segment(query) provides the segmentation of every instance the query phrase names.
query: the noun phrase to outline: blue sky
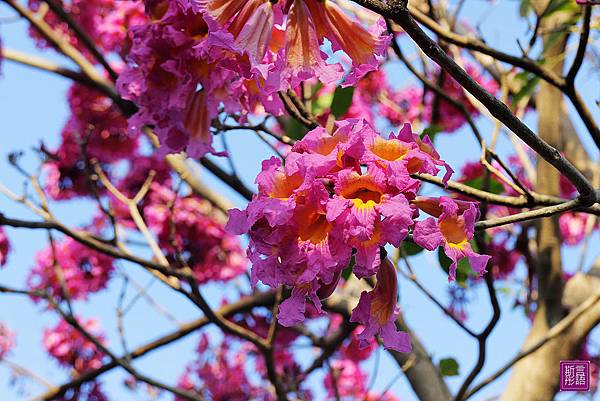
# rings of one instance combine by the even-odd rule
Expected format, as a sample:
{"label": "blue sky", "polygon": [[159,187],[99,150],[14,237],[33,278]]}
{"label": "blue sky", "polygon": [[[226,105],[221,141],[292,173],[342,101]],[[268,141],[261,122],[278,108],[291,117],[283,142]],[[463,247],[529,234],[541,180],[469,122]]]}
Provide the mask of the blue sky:
{"label": "blue sky", "polygon": [[[31,149],[43,141],[51,148],[57,145],[60,131],[67,117],[66,92],[69,81],[5,61],[0,80],[0,182],[17,191],[22,190],[22,180],[8,164],[4,157],[9,151],[24,150],[23,164],[31,169],[35,168],[37,160]],[[430,351],[434,360],[453,356],[459,361],[461,376],[447,380],[455,392],[477,358],[476,344],[448,319],[410,283],[402,281],[400,287],[401,304],[408,322]],[[45,356],[41,344],[42,329],[56,323],[56,317],[24,298],[2,295],[0,299],[0,318],[18,333],[18,345],[9,359],[28,367],[57,384],[67,379],[66,373]],[[479,378],[485,377],[513,355],[527,332],[528,324],[521,311],[511,308],[514,298],[513,287],[506,285],[508,295],[500,295],[502,318],[489,340],[488,361]],[[487,15],[483,31],[490,44],[518,54],[515,38],[525,32],[505,32],[506,21],[517,22],[516,2],[506,1],[496,5],[493,13],[486,13],[489,2],[472,0],[464,14],[472,23]],[[7,266],[0,271],[0,283],[23,287],[26,274],[32,265],[35,252],[45,246],[45,232],[7,229],[14,248]],[[174,345],[155,352],[135,363],[139,369],[166,382],[174,382],[183,369],[196,344],[197,336],[192,335]],[[173,323],[158,314],[142,299],[127,318],[125,328],[131,349],[174,329]],[[260,160],[270,156],[270,150],[249,132],[234,132],[228,135],[228,142],[237,168],[245,182],[251,185],[260,167]],[[122,352],[116,333],[116,319],[114,311],[123,280],[117,278],[106,292],[92,296],[89,302],[76,304],[76,312],[84,316],[98,316],[108,335],[112,349],[118,353]],[[478,149],[470,133],[461,131],[451,135],[440,136],[435,147],[451,165],[460,166],[468,153],[470,160],[478,158]],[[426,253],[411,260],[421,281],[440,298],[446,298],[448,284],[446,276],[439,269],[435,253]],[[0,37],[4,46],[68,63],[49,52],[39,52],[27,37],[25,24],[3,22],[0,26]],[[182,322],[201,316],[198,310],[156,282],[151,287],[149,293]],[[480,287],[470,290],[469,326],[478,330],[486,324],[491,314],[487,294]],[[25,400],[41,391],[41,387],[30,384],[11,386],[8,368],[0,367],[0,400]],[[53,205],[59,219],[73,225],[86,220],[90,205],[80,200]],[[121,371],[115,370],[101,377],[112,400],[146,399],[125,390],[121,382],[125,376]],[[375,381],[374,389],[384,388],[396,374],[398,368],[381,352],[381,366]],[[578,82],[587,100],[597,96],[598,77],[591,71],[582,70]],[[22,207],[0,196],[0,211],[8,215],[32,219],[36,217]],[[202,172],[205,181],[242,207],[245,201],[207,172]],[[119,269],[144,286],[151,281],[147,274],[131,264],[122,263]],[[483,400],[500,393],[509,376],[505,375],[472,399]],[[406,401],[415,399],[405,379],[401,377],[391,388],[391,392]],[[393,63],[388,70],[396,86],[403,87],[410,79],[407,71]],[[575,268],[568,263],[579,260],[579,248],[564,250],[566,268]],[[206,291],[212,304],[218,304],[221,299],[221,288],[213,286]],[[480,125],[485,137],[490,138],[491,125],[483,120]],[[13,15],[6,7],[0,6],[0,18]],[[599,239],[595,235],[589,249],[598,249]],[[509,143],[503,138],[498,146],[501,151],[507,149]],[[535,120],[530,115],[525,121],[535,129]],[[596,255],[589,251],[585,261],[590,262]],[[590,139],[584,137],[589,149],[595,149]],[[582,124],[575,117],[577,128],[583,133]],[[376,361],[370,360],[365,366],[371,366]]]}

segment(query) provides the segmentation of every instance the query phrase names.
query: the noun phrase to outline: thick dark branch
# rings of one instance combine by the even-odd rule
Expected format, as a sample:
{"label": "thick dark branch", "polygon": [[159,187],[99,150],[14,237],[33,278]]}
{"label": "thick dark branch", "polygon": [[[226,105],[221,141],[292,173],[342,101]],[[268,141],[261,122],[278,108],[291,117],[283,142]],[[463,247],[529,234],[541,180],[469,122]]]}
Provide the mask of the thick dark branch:
{"label": "thick dark branch", "polygon": [[580,69],[584,59],[589,38],[590,30],[590,26],[592,10],[591,5],[583,5],[584,10],[581,34],[577,51],[572,65],[566,76],[566,82],[568,86],[574,87],[574,82],[577,74]]}
{"label": "thick dark branch", "polygon": [[244,183],[235,175],[229,174],[223,170],[217,165],[206,157],[200,158],[200,163],[208,170],[222,181],[228,185],[236,191],[243,197],[250,202],[253,199],[254,192],[246,187]]}
{"label": "thick dark branch", "polygon": [[448,56],[416,23],[406,9],[383,9],[384,16],[389,16],[404,29],[407,34],[414,40],[424,53],[438,64],[488,109],[491,114],[504,124],[542,157],[568,178],[578,190],[585,206],[593,204],[596,200],[596,194],[593,187],[584,175],[578,170],[555,149],[544,141],[526,126],[522,121],[518,119],[504,103],[490,94]]}

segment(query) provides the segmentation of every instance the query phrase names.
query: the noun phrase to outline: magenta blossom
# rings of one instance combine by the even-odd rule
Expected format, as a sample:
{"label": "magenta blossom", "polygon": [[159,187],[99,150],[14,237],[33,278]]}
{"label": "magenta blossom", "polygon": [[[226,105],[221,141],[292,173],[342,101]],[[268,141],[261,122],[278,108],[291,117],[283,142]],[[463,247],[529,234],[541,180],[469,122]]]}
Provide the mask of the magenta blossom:
{"label": "magenta blossom", "polygon": [[[144,210],[149,225],[157,235],[159,244],[164,251],[167,258],[175,265],[182,260],[191,268],[196,279],[199,283],[203,283],[214,280],[219,281],[226,281],[234,278],[245,272],[247,268],[247,261],[242,252],[238,239],[225,231],[223,224],[214,217],[214,210],[208,201],[192,195],[179,198],[172,190],[154,182],[151,186],[151,193]],[[173,207],[168,206],[173,202]]]}
{"label": "magenta blossom", "polygon": [[7,260],[7,256],[10,251],[10,244],[7,237],[5,232],[1,226],[0,229],[0,266],[4,266],[6,264]]}
{"label": "magenta blossom", "polygon": [[[90,370],[99,368],[102,364],[105,354],[97,348],[95,344],[85,337],[81,332],[62,319],[56,326],[50,329],[45,329],[43,333],[43,343],[44,347],[49,354],[56,359],[61,366],[72,368],[79,373],[83,373]],[[105,337],[102,333],[99,323],[96,319],[83,320],[77,317],[77,320],[84,330],[89,333],[102,344],[106,343]]]}
{"label": "magenta blossom", "polygon": [[[211,347],[209,337],[205,334],[200,337],[197,349],[197,358],[187,368],[178,380],[178,387],[201,394],[203,399],[217,400],[244,401],[252,400],[261,401],[275,401],[274,397],[265,386],[260,386],[246,374],[246,367],[251,361],[247,353],[234,348],[234,344],[229,337],[225,337],[220,344]],[[175,401],[182,401],[181,397],[176,397]]]}
{"label": "magenta blossom", "polygon": [[14,348],[16,336],[14,332],[11,330],[4,324],[0,321],[0,361]]}
{"label": "magenta blossom", "polygon": [[388,259],[385,259],[377,273],[377,284],[371,292],[363,291],[358,304],[352,313],[350,321],[363,323],[366,327],[358,336],[360,347],[363,348],[369,346],[369,340],[376,334],[380,335],[386,349],[392,349],[399,352],[410,352],[412,348],[410,337],[407,333],[396,330],[395,320],[399,312],[397,305],[397,294],[398,290],[396,272],[394,267]]}
{"label": "magenta blossom", "polygon": [[327,391],[328,400],[334,400],[337,395],[341,399],[353,399],[360,400],[366,395],[367,389],[367,375],[362,370],[358,363],[349,359],[338,359],[330,363],[331,367],[324,379],[324,386]]}
{"label": "magenta blossom", "polygon": [[[295,144],[283,162],[275,157],[265,161],[256,180],[258,192],[245,211],[231,209],[227,229],[237,234],[249,233],[250,239],[247,254],[252,263],[252,279],[254,284],[260,281],[269,286],[285,285],[291,287],[291,294],[280,306],[278,318],[282,325],[289,326],[302,322],[307,314],[307,299],[320,312],[321,300],[331,294],[339,283],[341,271],[354,259],[353,272],[359,279],[377,274],[381,263],[380,249],[388,244],[399,247],[414,224],[418,211],[411,203],[421,183],[411,178],[409,174],[416,172],[438,173],[440,166],[446,166],[432,146],[427,137],[421,138],[412,133],[409,125],[385,140],[366,121],[349,119],[338,122],[332,134],[322,128],[316,128]],[[453,170],[446,168],[445,180]]]}
{"label": "magenta blossom", "polygon": [[227,34],[220,32],[211,32],[211,43],[216,46],[229,49],[239,55],[237,62],[230,64],[230,68],[246,76],[255,76],[259,78],[264,89],[271,92],[297,86],[300,82],[316,77],[325,84],[332,83],[342,78],[344,71],[340,64],[327,64],[328,56],[321,49],[325,39],[329,40],[333,51],[343,51],[350,60],[351,67],[345,78],[344,85],[354,85],[367,73],[377,69],[380,61],[385,55],[390,39],[390,35],[383,35],[386,29],[384,21],[380,20],[368,29],[357,19],[351,17],[335,3],[331,1],[320,2],[315,0],[289,0],[285,2],[272,2],[265,0],[255,0],[243,3],[230,0],[204,0],[201,7],[210,17],[216,20],[218,29],[226,28]]}
{"label": "magenta blossom", "polygon": [[[559,227],[562,240],[568,245],[573,246],[579,244],[585,236],[591,219],[595,219],[595,216],[584,213],[565,212],[559,216]],[[597,223],[594,221],[591,227],[592,230],[598,227]]]}
{"label": "magenta blossom", "polygon": [[457,263],[460,259],[467,257],[474,271],[481,275],[485,273],[485,269],[490,256],[477,254],[473,251],[469,242],[473,236],[475,222],[479,216],[479,211],[475,203],[464,202],[462,205],[468,204],[465,209],[461,210],[461,204],[449,197],[440,197],[439,202],[439,207],[441,211],[437,219],[430,217],[415,224],[413,236],[415,243],[429,250],[433,250],[442,245],[445,253],[452,261],[449,271],[449,281],[455,280]]}
{"label": "magenta blossom", "polygon": [[68,298],[72,300],[87,300],[89,294],[100,291],[106,287],[114,268],[112,258],[89,248],[68,237],[61,241],[58,241],[39,252],[36,256],[36,265],[31,271],[27,279],[27,284],[30,290],[48,292],[50,296],[60,299]]}

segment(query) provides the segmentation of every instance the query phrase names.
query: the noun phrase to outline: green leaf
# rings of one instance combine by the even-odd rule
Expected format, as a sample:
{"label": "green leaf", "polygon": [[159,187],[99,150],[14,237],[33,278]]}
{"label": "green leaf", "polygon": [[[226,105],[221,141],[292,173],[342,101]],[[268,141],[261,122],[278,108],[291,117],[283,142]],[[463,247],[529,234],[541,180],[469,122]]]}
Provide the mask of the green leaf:
{"label": "green leaf", "polygon": [[571,0],[552,0],[551,2],[545,11],[543,15],[544,18],[549,16],[555,13],[563,11],[573,11],[578,10],[577,4]]}
{"label": "green leaf", "polygon": [[319,96],[311,103],[312,107],[311,111],[315,115],[321,115],[325,110],[329,109],[332,103],[334,97],[334,93],[326,93],[328,94],[323,94]]}
{"label": "green leaf", "polygon": [[433,124],[430,126],[425,128],[420,136],[423,137],[427,134],[432,142],[433,142],[435,137],[438,133],[442,132],[442,128],[439,125]]}
{"label": "green leaf", "polygon": [[521,0],[519,11],[520,16],[524,18],[531,12],[533,8],[531,4],[531,0]]}
{"label": "green leaf", "polygon": [[551,33],[547,40],[544,43],[543,49],[545,51],[552,47],[559,39],[563,38],[566,34],[566,30],[561,29],[555,31]]}
{"label": "green leaf", "polygon": [[342,271],[342,275],[343,279],[347,281],[350,277],[352,273],[353,266],[355,265],[355,259],[353,255],[352,257],[347,268],[346,268]]}
{"label": "green leaf", "polygon": [[[489,181],[489,185],[487,191],[496,194],[500,194],[504,192],[504,188],[501,183],[491,178]],[[464,182],[465,185],[481,190],[483,190],[484,186],[484,177],[478,177],[471,180]]]}
{"label": "green leaf", "polygon": [[523,76],[516,75],[520,79],[524,78],[525,84],[521,88],[514,96],[512,100],[512,105],[516,105],[526,96],[532,95],[536,88],[540,80],[539,77],[532,74],[527,73]]}
{"label": "green leaf", "polygon": [[418,254],[424,250],[423,248],[416,244],[412,242],[407,241],[403,241],[401,245],[401,250],[404,256],[413,256]]}
{"label": "green leaf", "polygon": [[307,132],[308,132],[306,128],[295,119],[293,118],[288,118],[285,123],[285,132],[288,137],[298,140],[302,139]]}
{"label": "green leaf", "polygon": [[331,111],[334,116],[338,118],[346,114],[348,110],[351,105],[354,92],[354,87],[350,86],[345,88],[337,87],[334,93],[332,102],[331,103]]}
{"label": "green leaf", "polygon": [[458,376],[459,374],[459,365],[457,361],[453,358],[444,358],[439,361],[439,366],[440,374],[443,376]]}

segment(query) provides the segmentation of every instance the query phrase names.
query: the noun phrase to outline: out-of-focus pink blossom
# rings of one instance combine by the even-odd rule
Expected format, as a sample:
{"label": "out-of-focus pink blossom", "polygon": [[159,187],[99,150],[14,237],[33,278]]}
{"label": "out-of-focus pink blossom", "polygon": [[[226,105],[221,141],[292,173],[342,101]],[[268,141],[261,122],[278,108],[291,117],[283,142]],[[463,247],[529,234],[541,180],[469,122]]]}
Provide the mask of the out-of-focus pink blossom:
{"label": "out-of-focus pink blossom", "polygon": [[[242,351],[234,349],[230,339],[226,337],[218,346],[211,346],[208,336],[203,335],[200,339],[197,351],[197,359],[189,365],[178,380],[178,387],[190,391],[196,391],[206,399],[216,400],[245,401],[254,400],[259,401],[275,401],[274,395],[268,390],[268,386],[255,384],[246,372],[247,365],[251,362],[246,353]],[[175,401],[183,401],[178,396]]]}
{"label": "out-of-focus pink blossom", "polygon": [[[595,219],[595,216],[586,213],[566,212],[559,216],[559,227],[562,239],[565,244],[573,246],[578,244],[582,241],[586,234],[586,230],[590,219]],[[594,223],[592,230],[598,227],[598,223]]]}
{"label": "out-of-focus pink blossom", "polygon": [[214,216],[214,210],[209,202],[192,195],[184,197],[178,197],[174,192],[158,183],[152,183],[149,203],[144,209],[144,213],[149,225],[158,236],[159,244],[166,254],[167,258],[176,265],[181,258],[190,267],[199,283],[204,283],[211,280],[224,281],[237,277],[247,269],[247,260],[243,255],[238,239],[225,231],[222,223],[218,222]]}
{"label": "out-of-focus pink blossom", "polygon": [[[463,113],[452,104],[439,96],[434,91],[428,91],[425,97],[425,102],[430,106],[426,108],[425,119],[431,123],[439,126],[443,131],[452,132],[463,126],[467,121]],[[459,103],[464,105],[467,111],[472,117],[476,117],[480,114],[479,111],[468,98],[463,87],[449,75],[444,73],[443,83],[441,87],[444,92]],[[485,76],[479,67],[472,63],[466,62],[465,69],[468,74],[485,89],[493,95],[498,91],[499,86],[493,78],[489,78]],[[433,115],[434,109],[433,104],[438,101],[437,116]],[[432,77],[432,81],[436,81],[436,77]],[[440,73],[432,74],[436,76]]]}
{"label": "out-of-focus pink blossom", "polygon": [[360,367],[359,364],[349,359],[340,359],[333,361],[330,365],[331,369],[327,373],[324,379],[324,385],[327,391],[327,394],[330,399],[335,399],[336,394],[342,399],[359,399],[366,394],[366,384],[367,376]]}
{"label": "out-of-focus pink blossom", "polygon": [[16,336],[14,332],[7,327],[4,323],[0,322],[0,361],[14,348]]}
{"label": "out-of-focus pink blossom", "polygon": [[[65,320],[61,320],[55,327],[43,330],[43,345],[49,355],[56,359],[61,366],[74,369],[77,373],[83,373],[90,370],[99,368],[102,364],[105,354],[97,348],[95,344],[84,336],[84,335]],[[83,329],[97,340],[105,346],[106,340],[101,330],[99,322],[95,319],[91,319],[85,320],[77,318],[78,323]]]}
{"label": "out-of-focus pink blossom", "polygon": [[5,265],[7,262],[8,253],[10,252],[10,244],[7,236],[3,228],[1,226],[0,228],[0,267]]}
{"label": "out-of-focus pink blossom", "polygon": [[[75,83],[69,90],[68,95],[71,116],[63,128],[61,145],[55,151],[51,151],[45,166],[46,172],[46,188],[48,193],[52,198],[60,200],[90,194],[94,184],[88,177],[92,168],[88,165],[90,159],[95,159],[102,164],[115,162],[130,157],[135,154],[138,146],[138,136],[127,132],[127,121],[109,98],[85,86]],[[101,192],[101,188],[97,187],[96,191]]]}
{"label": "out-of-focus pink blossom", "polygon": [[27,279],[27,284],[30,290],[46,292],[55,299],[63,299],[67,297],[72,300],[87,300],[89,294],[100,291],[106,287],[114,267],[112,258],[89,248],[67,237],[40,251],[36,256],[36,264],[31,271]]}
{"label": "out-of-focus pink blossom", "polygon": [[[74,0],[66,2],[61,0],[58,4],[86,33],[102,52],[116,52],[124,56],[128,50],[127,29],[144,22],[148,19],[144,13],[144,6],[142,1],[134,0],[130,1],[108,0]],[[93,62],[97,62],[84,45],[65,22],[50,10],[44,13],[44,21],[50,25],[61,37],[67,38],[71,44],[81,51]],[[29,33],[37,40],[37,44],[44,47],[49,45],[33,27]],[[38,11],[42,2],[38,0],[29,0],[29,5],[34,11]]]}

